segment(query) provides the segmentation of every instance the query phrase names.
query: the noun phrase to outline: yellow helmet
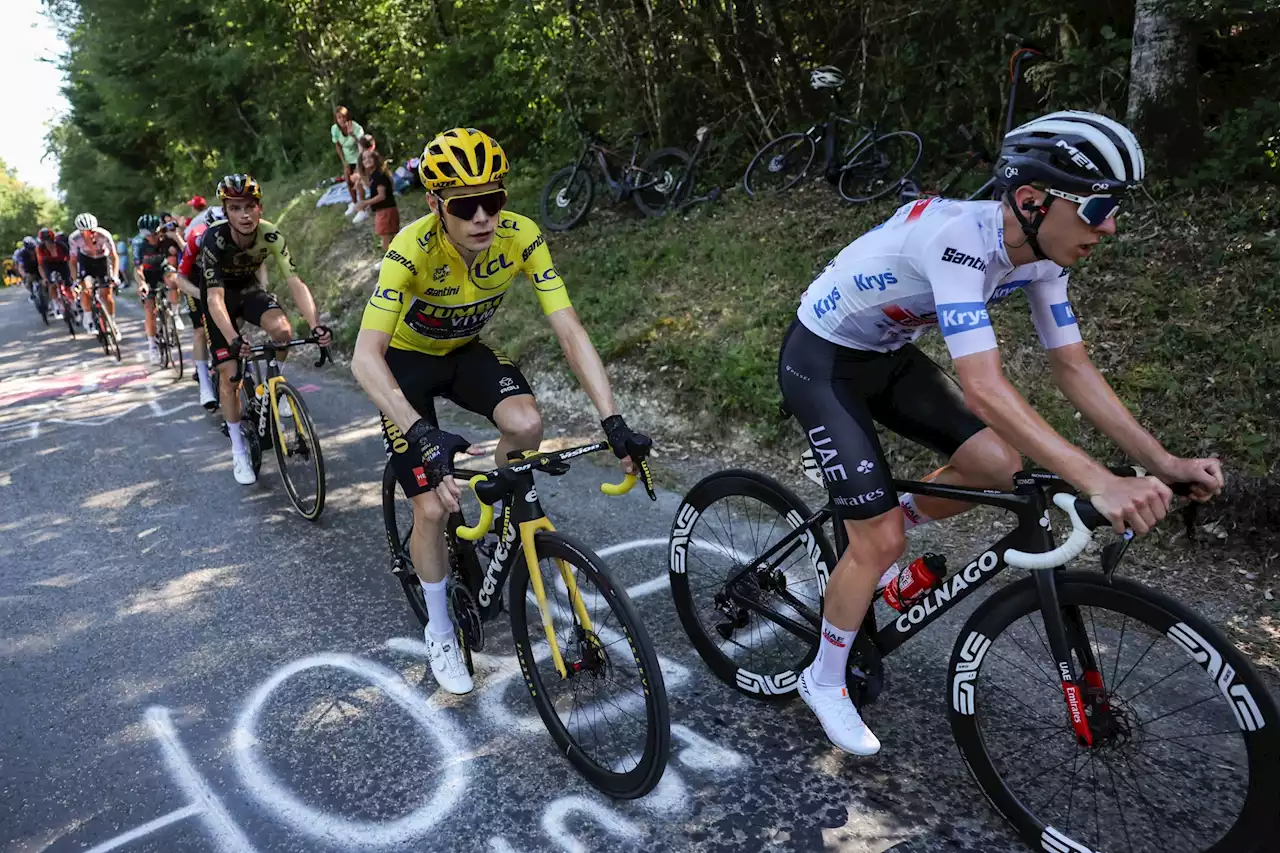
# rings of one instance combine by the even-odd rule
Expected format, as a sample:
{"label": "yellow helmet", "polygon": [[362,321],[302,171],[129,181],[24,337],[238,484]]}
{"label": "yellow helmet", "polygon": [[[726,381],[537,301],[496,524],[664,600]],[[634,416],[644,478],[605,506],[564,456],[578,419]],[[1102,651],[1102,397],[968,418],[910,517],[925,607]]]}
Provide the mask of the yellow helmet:
{"label": "yellow helmet", "polygon": [[499,180],[509,171],[509,163],[501,146],[487,134],[473,128],[454,128],[437,136],[426,145],[419,164],[419,175],[426,190],[436,190],[454,187],[475,186]]}

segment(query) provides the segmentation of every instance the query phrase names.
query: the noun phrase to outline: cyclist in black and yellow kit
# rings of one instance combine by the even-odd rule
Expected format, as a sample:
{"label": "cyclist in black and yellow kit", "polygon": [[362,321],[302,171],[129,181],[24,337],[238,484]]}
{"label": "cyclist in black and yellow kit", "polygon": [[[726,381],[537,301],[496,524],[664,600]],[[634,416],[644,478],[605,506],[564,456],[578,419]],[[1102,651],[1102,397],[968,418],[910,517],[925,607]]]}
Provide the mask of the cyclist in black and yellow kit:
{"label": "cyclist in black and yellow kit", "polygon": [[442,688],[453,693],[468,693],[473,685],[456,644],[447,605],[444,525],[449,513],[458,509],[459,487],[450,477],[453,455],[469,447],[466,440],[438,428],[432,400],[441,395],[492,421],[502,433],[495,456],[498,465],[507,464],[507,452],[538,449],[542,438],[542,420],[529,384],[514,363],[476,337],[500,305],[518,273],[526,274],[575,375],[598,411],[609,442],[629,473],[634,472],[629,456],[648,449],[649,439],[630,430],[618,413],[604,367],[570,301],[537,225],[529,218],[504,210],[507,197],[501,181],[510,168],[504,151],[489,135],[471,128],[455,128],[436,137],[425,148],[419,168],[432,213],[399,231],[382,261],[379,280],[364,313],[352,361],[352,373],[381,411],[384,441],[402,490],[413,503],[414,521],[409,550],[423,588],[429,615],[425,636],[432,671]]}
{"label": "cyclist in black and yellow kit", "polygon": [[[262,218],[261,187],[251,175],[237,174],[224,177],[217,186],[226,219],[209,226],[201,243],[200,267],[202,271],[200,292],[208,344],[219,376],[221,406],[232,444],[234,476],[239,483],[247,485],[257,481],[240,428],[240,404],[233,381],[242,344],[238,326],[242,320],[261,327],[274,341],[283,342],[293,338],[292,328],[275,298],[264,290],[257,273],[269,256],[274,256],[296,304],[322,347],[331,343],[330,330],[320,325],[310,289],[298,276],[283,236],[272,223]],[[278,352],[277,361],[284,361],[287,351]]]}

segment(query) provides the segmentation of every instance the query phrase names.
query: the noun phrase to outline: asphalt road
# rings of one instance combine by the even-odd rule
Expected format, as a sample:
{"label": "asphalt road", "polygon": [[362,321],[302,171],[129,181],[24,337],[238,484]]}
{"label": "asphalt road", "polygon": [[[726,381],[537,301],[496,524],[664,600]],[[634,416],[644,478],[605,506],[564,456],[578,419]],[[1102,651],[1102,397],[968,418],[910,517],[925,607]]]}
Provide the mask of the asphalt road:
{"label": "asphalt road", "polygon": [[[892,659],[892,688],[867,715],[885,745],[878,757],[860,760],[836,751],[802,703],[764,706],[716,682],[687,644],[666,588],[666,539],[680,495],[603,497],[596,486],[617,471],[582,459],[568,476],[542,482],[543,502],[559,526],[604,553],[619,580],[628,585],[661,656],[674,726],[672,760],[661,787],[642,801],[619,803],[601,797],[558,755],[530,704],[504,623],[494,623],[473,695],[439,694],[420,654],[421,635],[389,569],[378,506],[382,455],[373,409],[342,367],[314,371],[300,358],[287,371],[306,396],[323,438],[330,497],[319,523],[307,523],[289,505],[270,456],[255,487],[239,487],[232,477],[228,442],[197,403],[195,383],[146,366],[140,314],[132,290],[121,296],[125,361],[107,361],[91,341],[40,323],[19,288],[0,291],[0,848],[6,851],[247,851],[838,850],[853,853],[1022,850],[968,778],[950,738],[944,707],[946,665],[960,615],[933,627]],[[492,430],[445,410],[444,423],[476,439],[492,437]]]}

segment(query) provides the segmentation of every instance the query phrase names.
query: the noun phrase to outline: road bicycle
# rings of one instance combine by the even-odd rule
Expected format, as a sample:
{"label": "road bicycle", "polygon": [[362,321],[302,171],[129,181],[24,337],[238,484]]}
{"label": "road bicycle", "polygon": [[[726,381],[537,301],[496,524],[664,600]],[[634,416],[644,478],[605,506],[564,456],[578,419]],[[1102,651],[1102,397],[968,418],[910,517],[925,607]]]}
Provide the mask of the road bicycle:
{"label": "road bicycle", "polygon": [[[316,522],[323,510],[326,494],[326,476],[319,438],[312,419],[300,393],[282,376],[276,356],[278,352],[298,346],[318,343],[316,336],[276,342],[270,340],[260,345],[243,347],[232,382],[238,385],[242,411],[240,424],[255,475],[260,471],[264,446],[274,447],[281,477],[290,500],[305,519]],[[322,367],[331,357],[327,347],[322,347],[315,367]],[[214,394],[220,397],[220,385],[214,371]],[[256,362],[266,362],[265,376],[256,366]],[[229,435],[229,428],[224,420],[221,431]]]}
{"label": "road bicycle", "polygon": [[[656,651],[623,585],[616,582],[603,560],[584,544],[554,529],[541,504],[534,480],[534,472],[558,476],[567,472],[569,459],[609,449],[605,441],[549,453],[512,453],[513,464],[486,472],[456,471],[456,476],[466,478],[481,506],[479,523],[467,528],[463,512],[452,513],[446,525],[452,616],[468,670],[473,671],[472,653],[485,647],[484,625],[508,609],[518,660],[535,707],[560,752],[592,785],[612,797],[631,800],[652,791],[663,775],[670,753],[670,715]],[[388,461],[382,481],[382,509],[394,574],[399,578],[414,615],[424,627],[429,617],[409,550],[413,513]],[[600,489],[608,495],[626,494],[638,480],[628,474],[621,484],[603,484]],[[656,499],[647,462],[637,459],[649,497]],[[487,538],[498,502],[503,505],[498,536]],[[542,625],[544,639],[531,636],[530,625]],[[600,730],[622,729],[611,738]]]}
{"label": "road bicycle", "polygon": [[[961,627],[948,665],[945,698],[954,740],[976,784],[1028,845],[1054,853],[1207,851],[1238,853],[1272,851],[1280,829],[1280,709],[1250,662],[1209,620],[1160,592],[1115,575],[1131,535],[1102,549],[1100,573],[1060,568],[1085,550],[1104,518],[1057,476],[1041,470],[1017,473],[1010,493],[894,479],[897,491],[953,499],[1013,512],[1018,526],[899,613],[882,604],[870,609],[851,650],[847,685],[856,705],[871,704],[885,685],[884,658],[950,611],[1010,565],[1032,571],[982,601]],[[815,513],[781,483],[748,470],[728,470],[706,477],[691,490],[679,508],[670,537],[670,583],[679,618],[694,647],[715,675],[747,696],[768,700],[790,699],[796,692],[798,673],[816,657],[826,582],[847,540],[830,502]],[[1071,519],[1065,543],[1055,547],[1048,511],[1049,499]],[[806,474],[821,484],[817,461],[806,451]],[[838,551],[832,551],[824,526],[830,521]]]}
{"label": "road bicycle", "polygon": [[[823,153],[822,175],[836,186],[844,200],[856,203],[872,201],[895,191],[918,166],[923,148],[920,138],[911,131],[880,132],[875,122],[869,127],[836,113],[840,105],[838,90],[845,82],[845,75],[837,69],[826,66],[814,70],[811,77],[811,87],[829,92],[826,118],[805,131],[785,134],[771,141],[756,153],[744,174],[743,185],[749,197],[788,190],[808,176],[820,146]],[[841,148],[837,157],[837,138],[843,128],[858,136],[856,141]]]}
{"label": "road bicycle", "polygon": [[697,178],[697,168],[706,150],[710,134],[708,126],[701,126],[695,133],[696,146],[687,163],[682,164],[678,157],[665,152],[676,151],[683,152],[678,149],[663,149],[649,156],[641,166],[642,171],[651,175],[663,175],[663,180],[658,183],[649,194],[662,196],[662,203],[656,206],[654,215],[661,216],[669,212],[680,212],[702,202],[714,202],[720,198],[721,188],[716,186],[702,194],[695,194]]}
{"label": "road bicycle", "polygon": [[49,314],[52,307],[48,291],[44,284],[37,278],[26,277],[25,283],[32,295],[32,302],[45,325],[49,325]]}
{"label": "road bicycle", "polygon": [[49,287],[57,304],[71,336],[76,337],[76,326],[78,322],[79,300],[69,283],[64,280],[60,272],[54,271],[49,273]]}
{"label": "road bicycle", "polygon": [[579,123],[584,139],[582,150],[574,163],[555,172],[544,186],[540,202],[541,223],[550,231],[565,231],[577,225],[589,212],[595,196],[595,180],[592,173],[593,164],[616,202],[630,198],[644,216],[657,216],[665,212],[668,197],[675,185],[677,172],[687,171],[692,157],[682,149],[674,147],[658,149],[646,157],[643,165],[637,165],[642,140],[649,135],[644,131],[634,132],[632,149],[626,161],[615,151],[606,146],[602,138]]}
{"label": "road bicycle", "polygon": [[160,354],[162,369],[173,367],[176,374],[175,379],[180,380],[184,374],[184,354],[181,346],[178,307],[170,299],[166,288],[162,288],[155,293],[157,331],[156,336],[157,349]]}
{"label": "road bicycle", "polygon": [[114,282],[99,286],[96,281],[91,279],[81,279],[79,288],[92,287],[91,310],[91,316],[97,340],[103,349],[104,355],[111,356],[114,352],[115,360],[122,361],[121,352],[119,344],[119,332],[114,316],[107,311],[106,306],[101,297],[101,290],[115,286]]}

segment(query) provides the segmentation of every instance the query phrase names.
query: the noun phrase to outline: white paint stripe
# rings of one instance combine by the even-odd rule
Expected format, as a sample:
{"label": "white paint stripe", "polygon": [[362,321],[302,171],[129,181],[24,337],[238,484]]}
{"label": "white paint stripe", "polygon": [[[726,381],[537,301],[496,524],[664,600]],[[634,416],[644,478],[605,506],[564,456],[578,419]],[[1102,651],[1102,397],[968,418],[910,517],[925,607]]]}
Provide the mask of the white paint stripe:
{"label": "white paint stripe", "polygon": [[677,817],[687,813],[692,802],[691,796],[687,786],[674,768],[668,766],[658,784],[651,793],[635,802],[640,808],[657,816],[669,819]]}
{"label": "white paint stripe", "polygon": [[576,813],[593,820],[610,835],[625,841],[634,841],[643,837],[643,832],[637,825],[615,810],[595,799],[580,795],[572,795],[556,799],[546,807],[541,821],[544,832],[566,853],[588,853],[588,848],[571,835],[565,820]]}
{"label": "white paint stripe", "polygon": [[146,836],[166,826],[192,816],[202,814],[204,809],[195,805],[188,805],[138,827],[91,848],[83,853],[105,853]]}
{"label": "white paint stripe", "polygon": [[161,751],[168,770],[178,785],[200,810],[201,821],[219,849],[236,853],[253,853],[254,847],[206,782],[198,773],[180,742],[168,710],[162,707],[152,707],[146,711],[146,719],[160,743]]}
{"label": "white paint stripe", "polygon": [[607,558],[616,554],[647,547],[666,547],[668,543],[668,538],[649,538],[624,542],[605,547],[595,552],[602,558]]}
{"label": "white paint stripe", "polygon": [[520,853],[510,843],[503,838],[494,836],[488,840],[488,849],[494,853]]}
{"label": "white paint stripe", "polygon": [[6,427],[5,432],[25,432],[26,434],[19,437],[0,441],[0,447],[3,447],[31,440],[37,439],[40,434],[40,422],[36,421],[26,426],[25,430],[21,428],[12,430]]}
{"label": "white paint stripe", "polygon": [[[465,738],[443,709],[433,707],[394,671],[353,655],[326,652],[297,660],[281,668],[255,690],[233,725],[232,741],[236,766],[245,787],[284,822],[301,833],[330,842],[344,849],[397,846],[425,835],[462,801],[468,780],[461,762],[467,751]],[[322,667],[342,669],[376,686],[436,740],[442,759],[439,765],[442,778],[437,787],[413,812],[394,820],[378,822],[349,819],[318,810],[304,802],[281,784],[257,752],[256,722],[272,693],[288,679],[305,670]]]}
{"label": "white paint stripe", "polygon": [[745,766],[748,762],[746,758],[736,751],[719,745],[696,733],[683,724],[671,724],[671,736],[687,745],[677,756],[681,763],[691,768],[701,770],[713,770],[736,769]]}

